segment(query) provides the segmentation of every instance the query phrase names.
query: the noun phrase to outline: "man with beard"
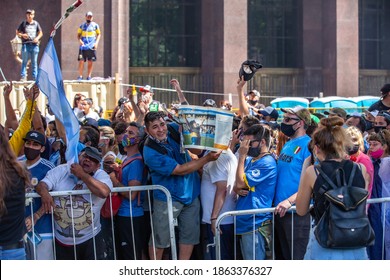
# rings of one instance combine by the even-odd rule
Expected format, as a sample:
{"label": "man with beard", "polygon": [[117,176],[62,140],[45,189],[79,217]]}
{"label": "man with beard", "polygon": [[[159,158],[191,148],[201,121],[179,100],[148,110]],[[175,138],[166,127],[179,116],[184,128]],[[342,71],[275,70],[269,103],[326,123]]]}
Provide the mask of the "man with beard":
{"label": "man with beard", "polygon": [[[28,234],[33,238],[27,242],[27,251],[28,259],[49,260],[54,259],[53,251],[52,232],[52,224],[51,215],[47,214],[44,214],[44,210],[41,206],[41,198],[34,198],[33,202],[26,207],[26,218],[25,220],[27,229],[30,233]],[[45,150],[45,136],[37,131],[29,131],[23,140],[25,141],[24,148],[24,152],[26,159],[25,164],[30,174],[31,186],[35,188],[39,182],[44,178],[47,172],[55,167],[51,162],[41,157],[41,153]],[[30,241],[40,237],[43,241],[35,245]]]}
{"label": "man with beard", "polygon": [[310,137],[305,133],[311,122],[310,112],[301,106],[297,106],[291,109],[281,109],[284,113],[281,130],[290,140],[286,142],[281,151],[278,159],[277,170],[277,186],[274,200],[275,210],[275,251],[276,259],[284,259],[288,260],[293,259],[303,259],[306,249],[308,241],[310,229],[310,215],[300,216],[287,212],[295,203],[303,164],[305,160],[310,154],[308,147]]}
{"label": "man with beard", "polygon": [[[42,204],[46,213],[53,211],[55,221],[56,255],[56,259],[64,260],[85,259],[83,260],[103,259],[103,252],[100,218],[100,211],[112,188],[112,183],[108,174],[100,168],[100,163],[102,158],[101,154],[96,148],[87,146],[79,154],[79,163],[72,163],[69,169],[68,164],[62,164],[48,172],[44,179],[39,183],[36,189],[42,198]],[[48,191],[71,191],[74,190],[89,190],[91,194],[76,195],[68,196],[57,196],[53,199]]]}

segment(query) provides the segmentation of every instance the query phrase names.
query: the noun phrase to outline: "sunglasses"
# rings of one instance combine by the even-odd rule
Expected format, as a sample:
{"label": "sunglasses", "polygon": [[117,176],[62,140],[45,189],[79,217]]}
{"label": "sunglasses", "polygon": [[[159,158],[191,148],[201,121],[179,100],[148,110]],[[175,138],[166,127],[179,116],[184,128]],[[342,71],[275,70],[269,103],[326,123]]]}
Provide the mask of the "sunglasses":
{"label": "sunglasses", "polygon": [[289,122],[291,120],[299,121],[302,119],[296,118],[284,117],[283,120],[285,122]]}

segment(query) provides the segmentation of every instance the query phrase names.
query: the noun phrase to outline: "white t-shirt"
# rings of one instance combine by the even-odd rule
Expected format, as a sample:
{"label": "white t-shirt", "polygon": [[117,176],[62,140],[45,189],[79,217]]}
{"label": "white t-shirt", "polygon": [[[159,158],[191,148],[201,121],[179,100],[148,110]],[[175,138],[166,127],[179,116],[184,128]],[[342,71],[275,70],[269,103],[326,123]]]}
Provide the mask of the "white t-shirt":
{"label": "white t-shirt", "polygon": [[[75,243],[80,244],[90,239],[101,231],[100,216],[100,212],[105,200],[94,195],[85,194],[81,195],[72,196],[72,204],[69,196],[54,197],[55,207],[54,211],[55,223],[55,236],[62,244],[70,245],[74,244],[72,223],[75,223]],[[47,184],[49,191],[59,191],[82,190],[88,189],[85,183],[72,175],[68,170],[67,164],[62,164],[49,171],[42,181]],[[110,177],[105,171],[98,169],[92,177],[104,183],[112,190],[113,186]],[[72,216],[74,217],[72,222]],[[92,206],[91,204],[92,197]]]}
{"label": "white t-shirt", "polygon": [[[236,195],[233,191],[235,180],[237,165],[237,159],[229,148],[227,151],[221,154],[218,160],[210,162],[204,165],[201,184],[201,201],[203,214],[202,217],[202,222],[211,224],[211,221],[210,221],[214,203],[214,199],[216,192],[216,182],[227,181],[227,189],[225,201],[219,215],[225,212],[235,210],[236,200]],[[227,217],[222,220],[222,224],[233,224],[233,217]]]}
{"label": "white t-shirt", "polygon": [[85,115],[85,118],[91,118],[97,121],[100,119],[99,115],[94,111],[91,109],[89,113]]}

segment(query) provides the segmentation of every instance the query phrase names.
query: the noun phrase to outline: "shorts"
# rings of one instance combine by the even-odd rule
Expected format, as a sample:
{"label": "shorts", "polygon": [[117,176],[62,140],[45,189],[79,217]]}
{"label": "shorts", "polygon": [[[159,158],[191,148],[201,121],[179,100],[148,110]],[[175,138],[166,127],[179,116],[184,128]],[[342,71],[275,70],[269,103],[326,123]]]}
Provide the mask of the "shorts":
{"label": "shorts", "polygon": [[78,61],[84,60],[82,61],[86,62],[87,60],[90,61],[96,61],[96,50],[90,50],[92,49],[84,50],[79,49]]}
{"label": "shorts", "polygon": [[[200,239],[200,202],[198,197],[189,205],[185,205],[179,202],[175,201],[172,202],[173,212],[173,217],[178,223],[178,227],[179,237],[178,242],[179,244],[194,245],[198,244]],[[168,214],[167,202],[154,199],[152,221],[153,229],[153,234],[150,239],[149,246],[153,246],[159,248],[166,248],[170,247],[170,236]]]}

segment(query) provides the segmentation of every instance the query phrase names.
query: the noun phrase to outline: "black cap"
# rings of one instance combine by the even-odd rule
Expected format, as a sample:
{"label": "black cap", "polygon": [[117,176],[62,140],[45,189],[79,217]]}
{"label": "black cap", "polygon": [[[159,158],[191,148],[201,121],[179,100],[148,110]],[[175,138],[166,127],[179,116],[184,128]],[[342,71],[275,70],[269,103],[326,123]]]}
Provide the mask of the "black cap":
{"label": "black cap", "polygon": [[390,84],[385,84],[381,89],[382,95],[387,93],[390,92]]}
{"label": "black cap", "polygon": [[41,133],[37,131],[29,131],[23,139],[25,141],[30,140],[35,142],[43,146],[45,145],[46,139],[45,141],[45,136]]}
{"label": "black cap", "polygon": [[86,155],[98,161],[99,162],[101,162],[102,158],[102,154],[95,148],[90,146],[86,146],[80,153],[85,152]]}
{"label": "black cap", "polygon": [[279,116],[279,114],[276,109],[270,106],[267,107],[258,111],[258,113],[262,114],[264,116],[269,116],[274,119],[277,120]]}
{"label": "black cap", "polygon": [[99,128],[98,121],[94,120],[96,119],[90,118],[86,118],[80,123],[82,127],[83,126],[90,126],[94,128],[98,131],[99,131]]}
{"label": "black cap", "polygon": [[120,105],[130,102],[129,98],[125,97],[121,97],[118,101],[118,106],[122,106]]}
{"label": "black cap", "polygon": [[248,60],[243,62],[239,71],[239,75],[240,79],[243,75],[244,77],[244,81],[249,81],[254,75],[258,69],[262,68],[262,66],[258,61],[252,60]]}

